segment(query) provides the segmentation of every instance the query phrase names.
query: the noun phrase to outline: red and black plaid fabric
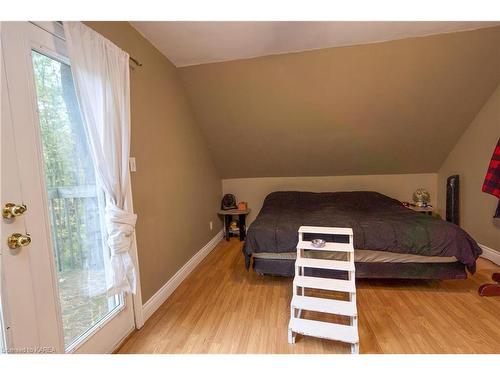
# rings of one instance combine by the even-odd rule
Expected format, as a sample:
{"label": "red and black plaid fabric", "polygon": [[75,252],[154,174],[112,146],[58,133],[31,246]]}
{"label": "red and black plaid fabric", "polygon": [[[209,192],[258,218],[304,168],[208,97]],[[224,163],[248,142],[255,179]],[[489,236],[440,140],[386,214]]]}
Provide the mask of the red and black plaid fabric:
{"label": "red and black plaid fabric", "polygon": [[483,184],[482,191],[493,195],[500,198],[500,139],[499,139],[490,162],[488,170]]}

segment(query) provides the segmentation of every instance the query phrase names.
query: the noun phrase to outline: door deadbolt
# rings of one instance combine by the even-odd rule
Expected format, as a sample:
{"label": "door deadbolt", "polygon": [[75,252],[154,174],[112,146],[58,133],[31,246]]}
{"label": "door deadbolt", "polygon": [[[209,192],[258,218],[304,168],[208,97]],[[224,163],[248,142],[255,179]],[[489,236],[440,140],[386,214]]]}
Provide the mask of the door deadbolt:
{"label": "door deadbolt", "polygon": [[13,203],[6,203],[2,211],[2,214],[3,218],[9,219],[22,215],[27,210],[27,206],[23,204],[22,205],[18,205]]}
{"label": "door deadbolt", "polygon": [[15,233],[11,235],[7,238],[7,243],[10,249],[16,249],[22,247],[28,246],[31,242],[31,238],[29,234],[23,235],[19,233]]}

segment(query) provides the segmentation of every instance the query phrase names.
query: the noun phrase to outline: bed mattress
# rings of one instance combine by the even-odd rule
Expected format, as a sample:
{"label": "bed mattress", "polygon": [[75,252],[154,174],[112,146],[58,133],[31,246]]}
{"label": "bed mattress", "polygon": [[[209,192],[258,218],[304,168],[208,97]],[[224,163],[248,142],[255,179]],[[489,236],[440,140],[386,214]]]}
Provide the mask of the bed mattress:
{"label": "bed mattress", "polygon": [[[409,254],[404,254],[386,251],[364,250],[360,250],[356,249],[354,253],[354,260],[358,263],[364,262],[381,263],[452,263],[457,262],[456,257],[425,256]],[[253,258],[268,259],[296,259],[296,252],[289,252],[285,253],[255,253]],[[342,260],[340,258],[343,254],[331,252],[321,251],[314,250],[316,256],[323,259]],[[304,257],[312,257],[311,252],[305,252]]]}

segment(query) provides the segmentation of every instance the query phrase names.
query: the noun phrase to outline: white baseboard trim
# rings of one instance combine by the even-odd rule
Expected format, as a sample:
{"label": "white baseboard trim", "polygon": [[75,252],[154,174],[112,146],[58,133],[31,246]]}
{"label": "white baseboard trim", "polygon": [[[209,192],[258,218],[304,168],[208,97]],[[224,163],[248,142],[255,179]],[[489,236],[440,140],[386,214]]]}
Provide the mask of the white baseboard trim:
{"label": "white baseboard trim", "polygon": [[194,269],[215,247],[222,239],[223,235],[223,231],[221,230],[180,269],[176,273],[176,274],[163,285],[143,306],[143,310],[144,322],[148,320],[158,308],[162,305],[181,283]]}
{"label": "white baseboard trim", "polygon": [[482,257],[489,260],[498,265],[500,265],[500,252],[484,245],[479,244],[479,245],[483,251],[482,255],[480,256]]}

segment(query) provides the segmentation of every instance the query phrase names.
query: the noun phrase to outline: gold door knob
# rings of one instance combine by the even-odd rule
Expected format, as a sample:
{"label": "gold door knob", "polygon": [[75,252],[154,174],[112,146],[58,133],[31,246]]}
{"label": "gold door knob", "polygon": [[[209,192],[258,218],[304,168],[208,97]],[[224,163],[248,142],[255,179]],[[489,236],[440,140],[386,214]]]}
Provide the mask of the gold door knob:
{"label": "gold door knob", "polygon": [[27,206],[23,204],[21,205],[17,205],[13,203],[6,203],[2,211],[2,216],[7,219],[22,215],[27,209]]}
{"label": "gold door knob", "polygon": [[12,249],[16,249],[20,247],[24,247],[29,245],[31,242],[31,238],[28,234],[24,235],[23,235],[19,233],[14,233],[8,237],[7,242],[8,246]]}

